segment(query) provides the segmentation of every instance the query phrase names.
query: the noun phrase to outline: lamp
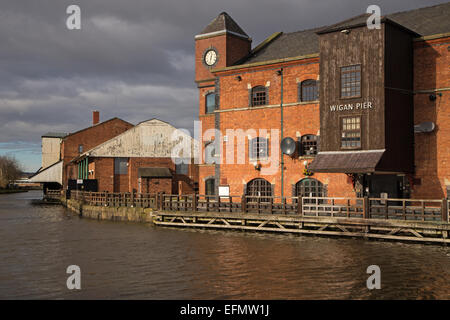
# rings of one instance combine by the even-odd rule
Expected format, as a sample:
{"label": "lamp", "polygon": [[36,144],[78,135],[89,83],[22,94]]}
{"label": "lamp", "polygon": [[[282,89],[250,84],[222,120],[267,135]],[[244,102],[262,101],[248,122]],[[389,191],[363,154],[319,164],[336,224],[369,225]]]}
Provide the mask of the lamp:
{"label": "lamp", "polygon": [[239,81],[243,80],[242,79],[242,77],[238,75],[238,76],[235,77],[235,79],[237,79]]}

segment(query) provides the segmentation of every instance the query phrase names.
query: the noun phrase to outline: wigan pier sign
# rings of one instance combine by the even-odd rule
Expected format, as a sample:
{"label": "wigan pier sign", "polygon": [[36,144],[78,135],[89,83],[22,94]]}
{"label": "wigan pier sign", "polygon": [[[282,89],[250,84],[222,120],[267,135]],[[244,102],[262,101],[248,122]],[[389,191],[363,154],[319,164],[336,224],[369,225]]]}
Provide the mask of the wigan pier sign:
{"label": "wigan pier sign", "polygon": [[356,110],[360,110],[373,109],[373,105],[371,101],[366,101],[364,102],[352,103],[346,104],[342,104],[330,105],[329,107],[331,112],[346,111]]}

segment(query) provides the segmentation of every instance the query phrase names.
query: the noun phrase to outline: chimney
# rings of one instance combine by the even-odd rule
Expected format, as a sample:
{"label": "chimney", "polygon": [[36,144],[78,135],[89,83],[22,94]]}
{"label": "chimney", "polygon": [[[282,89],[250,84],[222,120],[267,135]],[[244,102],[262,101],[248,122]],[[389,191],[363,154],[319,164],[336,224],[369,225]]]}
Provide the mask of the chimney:
{"label": "chimney", "polygon": [[93,111],[93,123],[91,124],[95,125],[99,123],[99,111]]}

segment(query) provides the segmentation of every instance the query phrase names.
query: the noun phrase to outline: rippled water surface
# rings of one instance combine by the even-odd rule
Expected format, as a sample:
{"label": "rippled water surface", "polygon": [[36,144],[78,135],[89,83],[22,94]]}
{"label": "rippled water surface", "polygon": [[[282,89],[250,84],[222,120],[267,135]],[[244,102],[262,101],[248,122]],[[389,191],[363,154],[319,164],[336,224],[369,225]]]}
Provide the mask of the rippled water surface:
{"label": "rippled water surface", "polygon": [[[141,224],[112,222],[83,219],[73,216],[62,207],[53,205],[33,205],[31,200],[41,197],[39,191],[0,196],[0,299],[237,299],[428,299],[433,298],[450,299],[450,248],[443,246],[333,238],[286,235],[159,228]],[[82,275],[82,290],[70,292],[66,286],[66,267],[73,264],[80,266]],[[381,290],[368,290],[366,268],[373,263],[381,267]]]}

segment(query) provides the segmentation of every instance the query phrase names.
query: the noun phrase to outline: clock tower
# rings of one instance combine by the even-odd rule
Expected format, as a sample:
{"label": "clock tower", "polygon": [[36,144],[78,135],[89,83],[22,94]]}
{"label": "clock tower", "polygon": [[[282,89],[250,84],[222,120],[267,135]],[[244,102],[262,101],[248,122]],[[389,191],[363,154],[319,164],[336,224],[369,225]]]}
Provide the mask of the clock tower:
{"label": "clock tower", "polygon": [[211,70],[215,68],[221,68],[230,66],[249,54],[251,49],[251,39],[240,27],[226,12],[222,12],[199,34],[195,36],[196,50],[196,81],[199,85],[203,82],[210,80],[215,80]]}
{"label": "clock tower", "polygon": [[[201,132],[202,138],[205,132],[210,129],[221,129],[220,112],[214,112],[220,109],[220,81],[214,74],[214,69],[228,67],[233,65],[251,53],[251,39],[231,17],[227,13],[222,12],[199,34],[195,36],[195,60],[196,76],[195,80],[199,91],[199,118],[201,125]],[[217,137],[210,137],[202,139],[199,148],[199,159],[202,159],[199,169],[199,194],[218,195],[218,185],[225,183],[220,178],[220,165],[217,160],[220,158],[221,148]]]}

